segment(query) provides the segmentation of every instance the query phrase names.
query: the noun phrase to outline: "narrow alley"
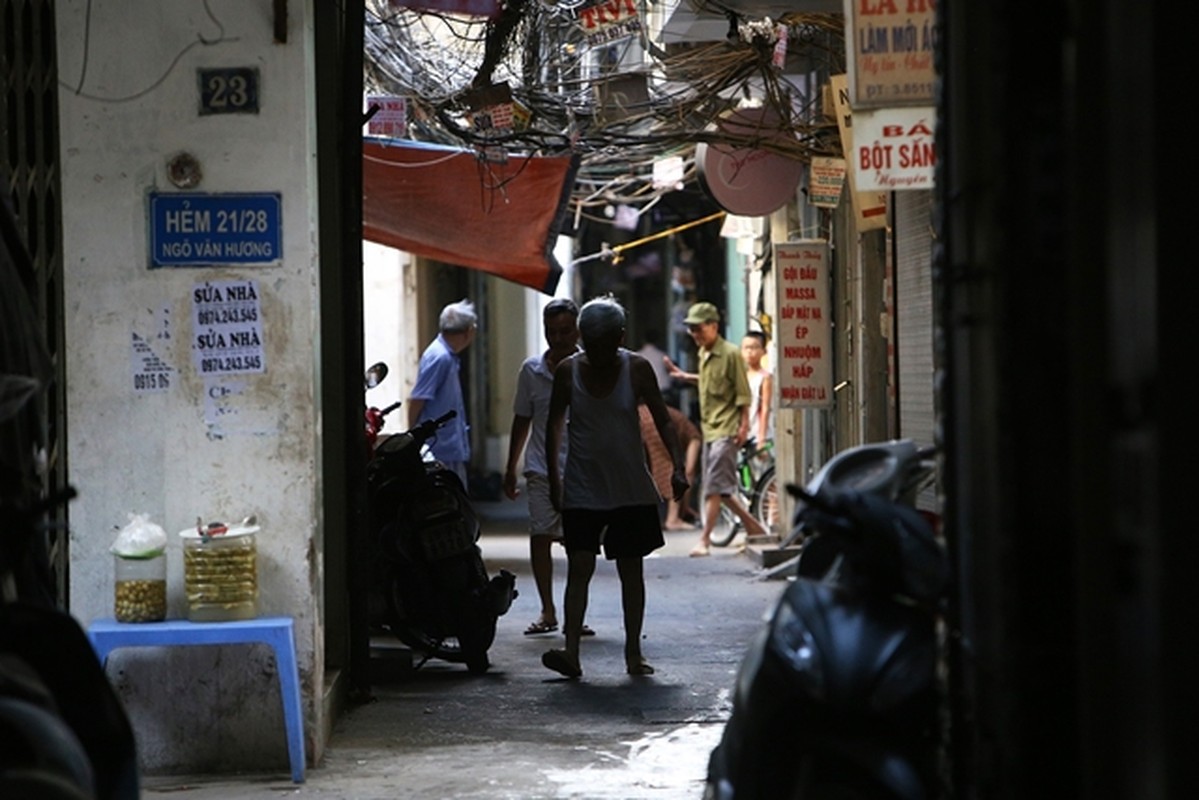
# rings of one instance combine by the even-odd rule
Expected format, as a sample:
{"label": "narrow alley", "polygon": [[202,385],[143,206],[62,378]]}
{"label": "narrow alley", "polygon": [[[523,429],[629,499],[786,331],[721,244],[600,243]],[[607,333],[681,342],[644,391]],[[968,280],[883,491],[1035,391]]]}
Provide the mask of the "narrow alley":
{"label": "narrow alley", "polygon": [[[709,558],[688,558],[696,533],[668,532],[667,546],[645,562],[647,600],[644,651],[657,674],[635,679],[624,674],[619,584],[613,563],[600,562],[593,581],[587,619],[598,635],[583,642],[583,679],[565,680],[540,665],[542,651],[561,644],[561,632],[528,637],[521,633],[538,612],[528,562],[526,523],[515,503],[481,506],[485,518],[482,550],[492,573],[502,567],[517,573],[520,596],[499,625],[489,674],[474,678],[463,666],[430,660],[414,672],[381,667],[373,702],[350,709],[337,723],[321,764],[310,766],[305,784],[291,784],[284,761],[254,776],[143,777],[144,796],[212,800],[292,797],[373,800],[387,798],[700,798],[708,759],[729,715],[735,673],[747,645],[785,583],[760,579],[761,569],[737,547],[714,548]],[[565,553],[555,547],[556,595],[560,598],[565,578]]]}

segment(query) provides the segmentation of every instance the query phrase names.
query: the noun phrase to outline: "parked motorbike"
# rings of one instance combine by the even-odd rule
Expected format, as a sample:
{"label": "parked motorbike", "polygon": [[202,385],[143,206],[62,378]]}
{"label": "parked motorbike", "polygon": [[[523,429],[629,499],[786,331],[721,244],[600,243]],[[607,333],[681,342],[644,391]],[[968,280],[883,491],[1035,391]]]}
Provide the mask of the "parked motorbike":
{"label": "parked motorbike", "polygon": [[786,487],[799,501],[789,543],[804,537],[796,579],[783,593],[743,660],[738,674],[732,715],[709,761],[705,800],[742,800],[748,798],[878,798],[918,800],[935,797],[937,693],[935,679],[939,606],[949,580],[949,561],[928,519],[913,507],[915,494],[932,473],[931,453],[903,440],[850,448],[831,459],[805,488]]}
{"label": "parked motorbike", "polygon": [[[399,434],[380,436],[386,416],[401,405],[396,403],[384,409],[366,409],[366,432],[373,449],[367,468],[367,486],[375,569],[371,608],[372,623],[393,633],[398,639],[422,655],[465,665],[472,673],[481,674],[491,667],[487,653],[495,637],[497,618],[506,613],[516,595],[515,576],[505,569],[490,578],[477,543],[482,531],[459,476],[424,452],[425,446],[456,413],[451,412]],[[380,363],[367,371],[367,386],[378,385],[387,369]]]}

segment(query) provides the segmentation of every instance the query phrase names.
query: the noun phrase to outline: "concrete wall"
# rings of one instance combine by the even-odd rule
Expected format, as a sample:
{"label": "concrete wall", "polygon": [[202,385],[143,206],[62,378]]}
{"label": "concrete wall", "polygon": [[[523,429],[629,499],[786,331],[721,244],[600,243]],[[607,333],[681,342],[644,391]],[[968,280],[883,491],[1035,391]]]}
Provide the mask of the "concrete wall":
{"label": "concrete wall", "polygon": [[[135,0],[91,5],[82,0],[62,0],[57,6],[60,94],[70,478],[80,494],[71,507],[70,601],[72,613],[83,623],[113,613],[113,569],[108,549],[129,512],[147,513],[168,531],[169,617],[186,616],[179,532],[198,518],[234,520],[255,513],[263,527],[258,539],[259,614],[294,616],[310,753],[318,753],[323,672],[323,642],[317,614],[321,585],[317,392],[317,224],[310,3],[289,2],[286,44],[274,41],[271,3],[212,0],[206,4]],[[131,715],[145,772],[285,769],[287,761],[277,681],[270,650],[255,646],[124,650],[113,654],[108,671]],[[274,266],[149,268],[147,194],[179,191],[167,180],[167,161],[182,150],[194,155],[204,176],[192,192],[277,192],[281,194],[282,255]],[[193,294],[199,283],[224,280],[254,281],[261,318],[263,372],[202,377],[194,357]],[[256,67],[260,76],[259,113],[199,115],[198,67]],[[137,336],[169,370],[167,387],[138,392],[133,378],[143,361],[132,354]]]}
{"label": "concrete wall", "polygon": [[[364,364],[368,366],[380,361],[387,364],[389,371],[385,381],[365,396],[368,405],[383,408],[397,401],[406,402],[414,384],[421,352],[416,327],[417,320],[414,259],[406,252],[364,241],[363,256]],[[401,407],[386,417],[384,433],[402,432],[406,427],[406,408]]]}

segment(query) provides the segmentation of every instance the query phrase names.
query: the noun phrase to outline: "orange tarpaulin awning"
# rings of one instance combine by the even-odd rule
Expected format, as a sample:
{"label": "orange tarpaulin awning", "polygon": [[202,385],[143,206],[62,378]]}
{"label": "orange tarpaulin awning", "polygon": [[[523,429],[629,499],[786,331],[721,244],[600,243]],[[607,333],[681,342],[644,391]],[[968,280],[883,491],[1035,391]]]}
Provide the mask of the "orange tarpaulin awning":
{"label": "orange tarpaulin awning", "polygon": [[439,261],[482,270],[552,295],[562,271],[552,253],[578,162],[572,157],[510,156],[504,164],[481,160],[475,151],[401,140],[363,139],[363,234],[366,239]]}

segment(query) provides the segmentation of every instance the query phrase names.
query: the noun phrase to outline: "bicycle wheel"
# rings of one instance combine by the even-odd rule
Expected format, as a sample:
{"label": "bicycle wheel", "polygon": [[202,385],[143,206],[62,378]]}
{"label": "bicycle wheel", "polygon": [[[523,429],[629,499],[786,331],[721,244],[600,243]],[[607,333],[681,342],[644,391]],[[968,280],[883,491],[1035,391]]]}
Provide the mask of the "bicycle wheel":
{"label": "bicycle wheel", "polygon": [[718,518],[711,532],[710,541],[711,545],[719,547],[728,546],[741,530],[742,526],[741,522],[733,512],[722,503]]}
{"label": "bicycle wheel", "polygon": [[775,467],[771,466],[764,472],[755,485],[749,512],[772,534],[778,533],[778,526],[780,507]]}

